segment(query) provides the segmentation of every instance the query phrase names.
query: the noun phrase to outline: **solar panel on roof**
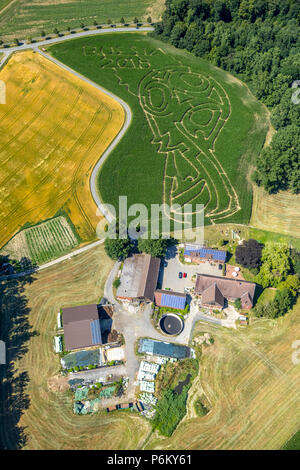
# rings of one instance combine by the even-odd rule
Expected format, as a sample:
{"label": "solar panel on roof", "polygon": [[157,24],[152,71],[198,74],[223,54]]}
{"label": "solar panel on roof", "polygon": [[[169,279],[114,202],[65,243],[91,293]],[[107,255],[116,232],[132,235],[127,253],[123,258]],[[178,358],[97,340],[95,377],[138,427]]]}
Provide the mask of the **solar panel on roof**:
{"label": "solar panel on roof", "polygon": [[185,297],[181,297],[173,295],[167,294],[163,294],[161,298],[161,306],[166,307],[168,307],[178,309],[184,309],[185,307],[186,300]]}
{"label": "solar panel on roof", "polygon": [[91,334],[92,336],[92,343],[94,344],[98,344],[102,343],[101,332],[100,326],[100,322],[99,320],[95,320],[90,323]]}

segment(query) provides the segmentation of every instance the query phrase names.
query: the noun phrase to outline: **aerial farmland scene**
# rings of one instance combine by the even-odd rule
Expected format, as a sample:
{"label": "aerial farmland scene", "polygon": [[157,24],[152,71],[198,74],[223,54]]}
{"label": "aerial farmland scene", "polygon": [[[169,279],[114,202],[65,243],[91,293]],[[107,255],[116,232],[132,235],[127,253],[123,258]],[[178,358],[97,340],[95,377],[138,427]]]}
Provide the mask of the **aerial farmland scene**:
{"label": "aerial farmland scene", "polygon": [[293,0],[0,0],[0,450],[97,450],[101,464],[140,467],[167,464],[191,465],[203,451],[277,451],[300,450],[300,2]]}

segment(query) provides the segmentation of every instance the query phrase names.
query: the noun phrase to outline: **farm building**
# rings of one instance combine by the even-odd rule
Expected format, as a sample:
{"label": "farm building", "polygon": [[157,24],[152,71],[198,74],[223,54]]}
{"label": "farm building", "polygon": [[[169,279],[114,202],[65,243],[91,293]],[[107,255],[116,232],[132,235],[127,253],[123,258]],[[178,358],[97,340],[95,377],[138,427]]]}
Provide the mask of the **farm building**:
{"label": "farm building", "polygon": [[150,302],[154,301],[154,294],[157,284],[160,266],[160,258],[153,258],[147,254],[137,254],[125,259],[120,279],[121,283],[117,291],[117,298],[123,300],[134,301],[134,300]]}
{"label": "farm building", "polygon": [[159,307],[165,307],[177,309],[184,310],[184,309],[186,305],[186,294],[165,290],[157,289],[154,294],[155,298],[155,304]]}
{"label": "farm building", "polygon": [[[64,329],[65,347],[68,351],[101,345],[103,342],[101,327],[101,322],[111,322],[112,308],[111,306],[99,306],[95,304],[89,304],[91,305],[86,305],[68,308],[64,308],[62,312]],[[106,316],[109,320],[105,320]]]}
{"label": "farm building", "polygon": [[225,305],[225,300],[233,301],[237,299],[241,299],[241,307],[244,309],[249,309],[253,307],[253,301],[255,293],[256,284],[251,282],[240,280],[201,274],[197,274],[195,289],[195,295],[202,295],[202,305],[203,305],[209,308],[218,308],[222,309]]}
{"label": "farm building", "polygon": [[155,389],[155,385],[153,381],[150,381],[144,380],[140,382],[140,390],[143,392],[154,393]]}
{"label": "farm building", "polygon": [[186,346],[178,345],[173,343],[163,342],[147,338],[143,338],[139,340],[139,344],[138,349],[139,353],[143,353],[151,355],[160,356],[171,358],[180,359],[191,357],[191,350]]}
{"label": "farm building", "polygon": [[209,248],[204,247],[200,245],[192,244],[185,244],[184,255],[184,260],[187,262],[199,263],[197,264],[208,262],[214,262],[224,264],[227,256],[227,251]]}
{"label": "farm building", "polygon": [[63,348],[62,343],[62,337],[60,336],[54,336],[54,348],[56,353],[62,352]]}

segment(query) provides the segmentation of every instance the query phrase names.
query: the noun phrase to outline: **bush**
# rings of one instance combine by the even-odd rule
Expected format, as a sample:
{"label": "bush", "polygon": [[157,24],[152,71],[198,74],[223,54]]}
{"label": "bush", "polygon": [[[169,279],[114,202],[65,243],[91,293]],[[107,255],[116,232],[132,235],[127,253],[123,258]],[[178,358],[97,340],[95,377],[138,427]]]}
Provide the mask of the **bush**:
{"label": "bush", "polygon": [[206,415],[209,411],[201,401],[200,398],[196,400],[194,404],[194,408],[198,416],[202,417]]}
{"label": "bush", "polygon": [[121,283],[120,278],[116,278],[113,282],[113,287],[117,288],[119,287]]}

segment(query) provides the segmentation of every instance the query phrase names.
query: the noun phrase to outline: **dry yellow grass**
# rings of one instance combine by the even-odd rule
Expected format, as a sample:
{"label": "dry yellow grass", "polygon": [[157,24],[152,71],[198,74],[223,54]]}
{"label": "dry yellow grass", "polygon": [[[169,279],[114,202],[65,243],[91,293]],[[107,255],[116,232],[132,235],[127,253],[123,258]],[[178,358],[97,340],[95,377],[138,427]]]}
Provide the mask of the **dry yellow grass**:
{"label": "dry yellow grass", "polygon": [[250,224],[257,228],[274,232],[290,235],[294,237],[300,237],[300,195],[294,195],[286,191],[281,191],[276,194],[270,195],[262,188],[254,186],[253,189],[253,201],[252,214]]}
{"label": "dry yellow grass", "polygon": [[95,228],[99,220],[89,187],[89,178],[94,165],[121,128],[124,121],[124,112],[121,106],[115,101],[54,64],[38,54],[29,51],[15,54],[0,72],[0,77],[7,85],[7,105],[0,105],[0,130],[1,134],[0,157],[0,220],[5,221],[0,227],[0,247],[4,245],[19,228],[27,222],[34,223],[53,216],[62,207],[68,212],[82,239],[91,240],[95,235]]}
{"label": "dry yellow grass", "polygon": [[[15,377],[24,372],[28,372],[29,380],[25,393],[29,395],[30,403],[16,426],[25,428],[26,442],[25,449],[125,449],[138,447],[145,438],[150,429],[149,424],[135,413],[121,412],[107,414],[106,411],[86,416],[77,416],[73,414],[72,398],[68,392],[58,391],[57,380],[59,373],[59,359],[53,350],[53,336],[56,330],[56,320],[57,312],[61,307],[98,302],[102,298],[105,280],[114,263],[105,254],[103,246],[100,246],[58,265],[37,274],[33,283],[25,288],[24,296],[28,299],[29,315],[29,322],[32,328],[38,335],[31,337],[28,343],[28,352],[15,362]],[[0,442],[7,448],[12,449],[16,447],[15,414],[6,411],[0,421]],[[16,399],[13,395],[13,404],[17,405]]]}
{"label": "dry yellow grass", "polygon": [[215,339],[215,343],[207,349],[200,362],[200,380],[198,384],[199,395],[204,393],[210,406],[210,412],[204,417],[196,417],[190,410],[198,395],[192,387],[189,398],[187,418],[182,421],[171,438],[162,438],[155,434],[147,441],[146,449],[260,449],[279,449],[299,429],[300,421],[300,365],[294,365],[292,361],[292,342],[300,338],[300,301],[293,312],[278,321],[260,319],[255,321],[249,328],[232,331],[198,323],[195,331],[209,331]]}

